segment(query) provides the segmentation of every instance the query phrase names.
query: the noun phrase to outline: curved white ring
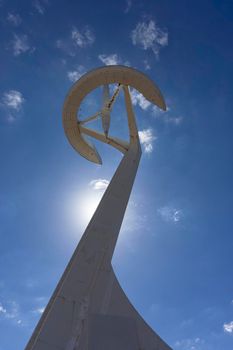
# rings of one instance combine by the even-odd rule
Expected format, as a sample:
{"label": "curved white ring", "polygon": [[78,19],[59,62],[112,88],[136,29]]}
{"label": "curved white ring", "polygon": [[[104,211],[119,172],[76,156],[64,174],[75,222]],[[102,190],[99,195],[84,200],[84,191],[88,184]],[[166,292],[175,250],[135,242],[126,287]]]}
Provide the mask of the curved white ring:
{"label": "curved white ring", "polygon": [[71,88],[64,102],[63,115],[63,126],[67,137],[74,149],[87,159],[91,161],[100,164],[101,160],[95,148],[87,142],[82,135],[77,121],[77,112],[82,101],[88,93],[99,86],[114,83],[119,83],[127,86],[131,86],[140,92],[148,100],[162,109],[166,111],[166,107],[164,99],[159,89],[153,81],[144,74],[135,69],[129,67],[118,65],[111,66],[106,66],[95,69],[82,76]]}

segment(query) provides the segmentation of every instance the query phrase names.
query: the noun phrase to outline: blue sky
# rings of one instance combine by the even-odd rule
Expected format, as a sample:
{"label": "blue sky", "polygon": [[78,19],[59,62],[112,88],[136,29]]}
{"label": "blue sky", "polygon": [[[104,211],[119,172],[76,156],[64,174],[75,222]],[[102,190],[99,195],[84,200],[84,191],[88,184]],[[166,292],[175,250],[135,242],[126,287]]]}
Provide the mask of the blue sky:
{"label": "blue sky", "polygon": [[[0,95],[0,163],[0,350],[23,349],[33,330],[93,211],[121,158],[118,152],[100,144],[96,145],[103,159],[101,167],[88,162],[73,151],[64,135],[61,118],[63,101],[72,83],[86,71],[105,64],[126,64],[145,72],[160,86],[168,106],[168,112],[162,113],[149,104],[134,90],[132,96],[143,148],[143,155],[127,212],[114,256],[113,265],[123,287],[130,299],[146,320],[175,350],[233,350],[233,302],[232,255],[233,193],[232,189],[233,167],[232,157],[233,141],[232,135],[233,67],[233,1],[161,1],[122,0],[116,1],[56,1],[51,0],[13,1],[1,0],[0,5],[0,72],[1,76]],[[125,135],[125,116],[120,97],[112,116],[114,132],[120,136]],[[101,103],[93,93],[88,104],[84,105],[82,113],[90,113]]]}

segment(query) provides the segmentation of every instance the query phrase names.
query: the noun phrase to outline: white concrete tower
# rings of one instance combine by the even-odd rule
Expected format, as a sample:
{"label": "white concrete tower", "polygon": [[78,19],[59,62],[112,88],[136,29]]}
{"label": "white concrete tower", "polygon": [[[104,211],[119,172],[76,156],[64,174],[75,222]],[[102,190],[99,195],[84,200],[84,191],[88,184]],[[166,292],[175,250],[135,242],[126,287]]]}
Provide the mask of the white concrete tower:
{"label": "white concrete tower", "polygon": [[[128,86],[132,86],[144,95],[146,99],[165,110],[166,106],[160,91],[148,77],[132,68],[121,66],[108,66],[96,69],[86,74],[75,83],[66,97],[63,114],[63,123],[66,134],[72,146],[84,157],[96,163],[101,163],[101,159],[95,148],[86,140],[85,135],[95,138],[120,150],[124,155],[116,171],[80,241],[27,345],[25,350],[172,350],[169,346],[148,326],[129,301],[121,288],[112,268],[111,261],[141,156],[141,149]],[[124,92],[129,131],[129,143],[109,136],[110,116],[111,109],[121,88]],[[99,86],[103,86],[103,105],[101,111],[83,121],[77,120],[77,115],[81,102],[87,94]],[[98,117],[102,118],[103,134],[84,126]],[[109,85],[113,83],[118,83],[117,89],[111,98],[109,92]]]}

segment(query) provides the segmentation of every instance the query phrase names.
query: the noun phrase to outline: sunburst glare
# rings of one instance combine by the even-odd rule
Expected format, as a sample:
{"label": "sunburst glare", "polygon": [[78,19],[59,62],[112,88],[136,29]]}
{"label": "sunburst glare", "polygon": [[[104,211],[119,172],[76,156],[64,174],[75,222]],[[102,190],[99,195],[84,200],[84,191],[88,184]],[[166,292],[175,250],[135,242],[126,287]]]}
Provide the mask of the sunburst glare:
{"label": "sunburst glare", "polygon": [[85,228],[89,222],[95,211],[100,201],[103,194],[103,192],[100,192],[88,190],[84,192],[75,193],[77,194],[70,198],[68,205],[67,204],[68,210],[68,216],[73,227],[76,228]]}

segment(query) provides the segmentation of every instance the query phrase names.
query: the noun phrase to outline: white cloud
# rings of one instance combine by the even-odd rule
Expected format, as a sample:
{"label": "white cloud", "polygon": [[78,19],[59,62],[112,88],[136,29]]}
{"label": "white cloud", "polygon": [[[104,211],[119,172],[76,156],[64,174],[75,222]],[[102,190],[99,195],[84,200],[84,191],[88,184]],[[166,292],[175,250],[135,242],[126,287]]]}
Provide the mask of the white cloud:
{"label": "white cloud", "polygon": [[[181,124],[183,120],[183,116],[174,116],[174,112],[172,112],[170,106],[167,106],[166,112],[160,110],[157,106],[153,105],[151,109],[151,113],[154,117],[162,120],[166,123],[168,124],[172,124],[177,126]],[[171,114],[173,113],[173,115]]]}
{"label": "white cloud", "polygon": [[[76,52],[73,41],[68,39],[68,40],[61,39],[57,39],[55,43],[55,46],[59,49],[63,51],[72,57],[74,57],[76,53]],[[63,60],[63,64],[65,63],[66,65],[66,60]],[[76,47],[76,44],[75,45]]]}
{"label": "white cloud", "polygon": [[76,27],[73,28],[71,34],[72,39],[76,45],[82,48],[89,46],[93,44],[95,40],[95,38],[94,34],[88,26],[86,26],[83,30],[79,31]]}
{"label": "white cloud", "polygon": [[126,0],[126,9],[125,7],[124,13],[128,13],[130,10],[132,6],[132,0]]}
{"label": "white cloud", "polygon": [[0,316],[1,316],[8,320],[11,320],[17,324],[21,324],[22,322],[19,316],[19,306],[17,302],[15,301],[9,301],[5,304],[7,304],[7,307],[3,307],[3,306],[0,302]]}
{"label": "white cloud", "polygon": [[151,67],[147,60],[146,59],[143,61],[145,70],[150,70],[151,68]]}
{"label": "white cloud", "polygon": [[7,313],[7,310],[3,307],[1,303],[0,304],[0,313],[5,314]]}
{"label": "white cloud", "polygon": [[25,100],[21,92],[15,90],[11,90],[9,91],[4,93],[1,99],[0,104],[1,109],[5,112],[5,118],[7,122],[11,123],[15,121],[17,116],[20,111]]}
{"label": "white cloud", "polygon": [[224,331],[224,332],[229,333],[233,333],[233,321],[232,321],[228,323],[224,323],[223,327]]}
{"label": "white cloud", "polygon": [[152,20],[148,20],[150,21],[139,22],[134,30],[132,31],[131,36],[132,41],[134,45],[139,45],[143,50],[151,49],[158,58],[160,50],[160,49],[168,45],[168,33],[157,26],[157,24]]}
{"label": "white cloud", "polygon": [[42,314],[44,312],[45,308],[46,307],[41,307],[36,309],[32,312],[38,314]]}
{"label": "white cloud", "polygon": [[[161,118],[160,117],[164,119],[165,114],[163,110],[162,112],[161,109],[155,105],[153,105],[151,109],[151,113],[153,117],[157,118]],[[166,112],[168,111],[167,109]]]}
{"label": "white cloud", "polygon": [[30,49],[30,45],[29,44],[27,35],[20,35],[14,34],[14,38],[12,42],[13,53],[16,57],[17,56],[28,51]]}
{"label": "white cloud", "polygon": [[39,14],[43,15],[45,11],[47,4],[48,6],[48,1],[46,0],[34,0],[32,4],[35,9]]}
{"label": "white cloud", "polygon": [[192,339],[191,338],[185,339],[184,339],[176,341],[175,346],[177,348],[181,350],[204,350],[205,342],[204,340],[198,337]]}
{"label": "white cloud", "polygon": [[121,60],[119,56],[116,54],[104,55],[106,54],[101,54],[99,55],[98,56],[98,57],[102,63],[104,63],[106,65],[116,65],[120,64]]}
{"label": "white cloud", "polygon": [[145,129],[138,132],[139,134],[139,138],[145,152],[146,153],[151,153],[153,150],[153,144],[156,139],[156,137],[153,133],[153,130],[150,128],[146,129]]}
{"label": "white cloud", "polygon": [[[133,236],[135,240],[135,233],[141,234],[139,233],[147,231],[148,215],[144,213],[143,214],[142,207],[141,200],[142,199],[134,197],[136,198],[129,200],[129,202],[127,208],[127,212],[122,225],[122,234],[123,232],[127,233],[128,238],[131,236],[130,241],[128,241],[127,244],[130,242]],[[135,249],[130,243],[130,248],[131,251]],[[125,235],[124,239],[122,236],[123,240],[127,237],[126,236]],[[130,235],[129,237],[128,235],[129,233]]]}
{"label": "white cloud", "polygon": [[115,54],[108,54],[110,55],[103,54],[99,54],[98,57],[100,61],[106,65],[115,65],[124,64],[126,66],[130,66],[130,62],[128,61],[123,62],[121,58],[118,54],[114,53]]}
{"label": "white cloud", "polygon": [[19,111],[21,108],[24,101],[25,101],[23,97],[22,93],[16,90],[11,90],[9,91],[4,93],[2,98],[2,102],[4,106],[14,110]]}
{"label": "white cloud", "polygon": [[68,71],[67,75],[68,79],[72,82],[76,82],[86,71],[84,67],[85,66],[79,65],[76,70],[70,71]]}
{"label": "white cloud", "polygon": [[171,206],[165,206],[158,209],[158,212],[163,220],[167,222],[174,222],[174,223],[178,222],[182,219],[183,213],[181,209],[178,209]]}
{"label": "white cloud", "polygon": [[62,50],[69,55],[73,57],[76,55],[78,47],[79,48],[84,48],[90,46],[94,43],[95,39],[94,33],[92,31],[88,26],[85,26],[85,27],[80,30],[79,30],[75,27],[73,27],[71,33],[68,38],[61,38],[57,39],[55,43],[56,47]]}
{"label": "white cloud", "polygon": [[182,116],[176,117],[167,117],[166,115],[165,120],[166,122],[171,123],[175,125],[177,125],[181,124],[182,120],[183,122],[183,118]]}
{"label": "white cloud", "polygon": [[7,19],[9,23],[10,23],[14,26],[18,26],[22,21],[22,20],[19,14],[8,13]]}
{"label": "white cloud", "polygon": [[139,105],[143,110],[147,110],[148,108],[151,104],[148,100],[146,100],[144,96],[136,90],[135,89],[131,89],[130,92],[133,106],[134,105]]}
{"label": "white cloud", "polygon": [[68,38],[60,38],[56,40],[55,44],[58,49],[62,50],[66,53],[72,57],[73,57],[77,54],[77,50],[80,48],[85,48],[92,45],[95,41],[95,37],[93,33],[90,28],[87,26],[79,30],[75,27],[73,27],[71,33]]}
{"label": "white cloud", "polygon": [[109,181],[105,179],[95,179],[91,181],[90,180],[89,186],[93,188],[95,190],[105,190],[109,184]]}
{"label": "white cloud", "polygon": [[19,306],[17,302],[13,301],[12,301],[10,302],[9,303],[9,309],[6,311],[5,316],[6,318],[10,319],[14,319],[18,318],[19,312]]}

